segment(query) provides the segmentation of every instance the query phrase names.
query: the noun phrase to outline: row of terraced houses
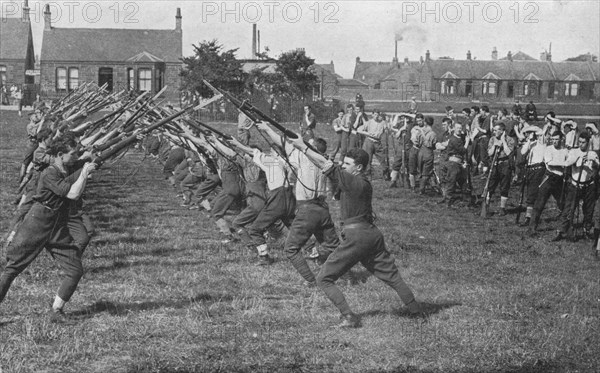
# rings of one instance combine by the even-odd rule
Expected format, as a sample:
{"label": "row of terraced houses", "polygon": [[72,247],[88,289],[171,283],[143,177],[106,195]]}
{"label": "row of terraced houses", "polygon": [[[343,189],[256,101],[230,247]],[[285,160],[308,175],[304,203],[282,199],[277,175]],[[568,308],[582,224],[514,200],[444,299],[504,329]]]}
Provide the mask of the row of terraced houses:
{"label": "row of terraced houses", "polygon": [[[594,103],[600,102],[600,64],[591,58],[578,62],[554,62],[549,53],[543,53],[539,60],[520,52],[499,58],[495,47],[489,60],[472,58],[469,51],[463,61],[446,58],[432,59],[429,51],[418,61],[399,61],[397,55],[390,61],[366,62],[357,57],[353,79],[345,79],[335,73],[334,64],[316,64],[314,68],[321,85],[315,89],[315,96],[322,99],[335,98],[345,101],[353,100],[355,93],[360,92],[366,101],[405,101],[414,96],[421,101],[467,101],[510,102],[516,99],[531,100],[538,102],[565,102]],[[177,100],[179,95],[182,48],[182,18],[180,8],[176,10],[174,30],[143,30],[108,28],[56,28],[51,23],[50,7],[46,5],[44,12],[44,27],[39,71],[36,67],[28,3],[24,0],[22,18],[2,18],[0,38],[0,80],[1,84],[33,85],[37,73],[42,91],[49,96],[59,96],[79,86],[80,82],[95,82],[108,88],[158,92],[166,85],[165,97],[170,100]],[[244,61],[246,68],[262,61]]]}

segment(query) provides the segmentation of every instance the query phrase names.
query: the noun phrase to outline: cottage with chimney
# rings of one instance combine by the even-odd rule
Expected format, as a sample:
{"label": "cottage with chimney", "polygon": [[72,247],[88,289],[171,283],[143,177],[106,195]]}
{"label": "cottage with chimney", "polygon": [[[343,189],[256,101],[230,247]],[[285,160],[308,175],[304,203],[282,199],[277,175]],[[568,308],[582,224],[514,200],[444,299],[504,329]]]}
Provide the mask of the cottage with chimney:
{"label": "cottage with chimney", "polygon": [[179,100],[180,79],[179,75],[182,67],[182,21],[181,10],[177,7],[175,28],[171,30],[121,29],[93,28],[56,28],[51,25],[50,6],[46,5],[44,13],[44,27],[41,57],[41,78],[42,88],[47,96],[58,96],[77,88],[81,82],[94,82],[101,86],[106,84],[108,91],[118,91],[125,90],[159,92],[165,85],[169,88],[164,93],[165,98],[171,100]]}
{"label": "cottage with chimney", "polygon": [[467,51],[465,59],[456,60],[446,57],[433,60],[428,50],[420,61],[409,61],[399,62],[396,55],[391,62],[366,62],[357,57],[354,74],[354,78],[368,85],[371,90],[380,90],[382,94],[374,95],[388,98],[394,91],[398,99],[416,96],[424,100],[446,100],[457,101],[482,100],[490,102],[510,102],[515,99],[535,100],[537,102],[596,102],[600,101],[600,64],[592,61],[568,62],[553,62],[550,53],[544,52],[538,60],[520,51],[514,54],[509,51],[505,57],[498,59],[498,50],[494,47],[489,60],[484,59],[478,60],[473,58],[471,52]]}

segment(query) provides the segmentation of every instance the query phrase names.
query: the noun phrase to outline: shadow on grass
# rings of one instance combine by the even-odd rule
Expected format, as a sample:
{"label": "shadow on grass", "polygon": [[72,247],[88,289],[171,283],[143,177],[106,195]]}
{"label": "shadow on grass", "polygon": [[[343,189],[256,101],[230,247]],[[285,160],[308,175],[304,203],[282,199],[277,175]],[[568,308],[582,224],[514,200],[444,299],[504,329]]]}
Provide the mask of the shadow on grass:
{"label": "shadow on grass", "polygon": [[421,318],[426,319],[431,316],[438,313],[443,310],[451,307],[463,305],[459,302],[455,302],[449,301],[447,302],[435,303],[421,302],[422,313],[416,315],[409,312],[407,308],[402,308],[397,310],[391,311],[374,310],[368,311],[364,313],[359,314],[359,317],[372,316],[382,315],[389,314],[396,316],[410,318]]}
{"label": "shadow on grass", "polygon": [[179,309],[187,307],[195,303],[200,303],[213,304],[219,302],[229,302],[233,300],[232,295],[220,294],[201,293],[190,298],[174,300],[150,301],[131,303],[122,303],[103,300],[98,301],[91,305],[81,310],[70,313],[70,316],[78,317],[83,319],[92,317],[96,314],[106,312],[114,316],[123,316],[131,313],[166,308],[170,308]]}
{"label": "shadow on grass", "polygon": [[574,365],[568,362],[537,360],[538,361],[520,366],[509,366],[484,369],[478,368],[454,369],[422,369],[412,366],[399,366],[388,370],[378,369],[364,371],[367,373],[448,373],[454,372],[467,373],[478,373],[483,371],[517,373],[555,373],[571,371],[577,369]]}
{"label": "shadow on grass", "polygon": [[103,272],[109,271],[113,271],[117,269],[130,268],[144,266],[156,266],[165,267],[165,266],[178,268],[184,266],[206,265],[207,260],[180,261],[172,262],[166,262],[163,260],[156,259],[158,260],[141,260],[133,262],[116,261],[111,265],[107,265],[95,267],[87,269],[87,273],[93,274],[97,274]]}

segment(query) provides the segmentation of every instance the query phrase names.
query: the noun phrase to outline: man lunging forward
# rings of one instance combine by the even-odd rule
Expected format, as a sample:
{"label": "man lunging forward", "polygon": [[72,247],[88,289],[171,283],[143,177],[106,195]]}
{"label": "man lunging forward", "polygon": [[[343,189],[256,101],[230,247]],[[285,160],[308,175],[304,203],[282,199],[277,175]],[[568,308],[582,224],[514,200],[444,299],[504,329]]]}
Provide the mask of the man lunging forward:
{"label": "man lunging forward", "polygon": [[340,327],[357,327],[361,324],[358,316],[353,313],[340,289],[335,285],[335,281],[359,262],[370,272],[395,290],[413,315],[421,313],[421,305],[416,301],[412,292],[401,277],[392,255],[386,248],[383,235],[377,227],[373,224],[374,218],[372,207],[372,199],[373,189],[365,174],[369,159],[368,153],[361,149],[352,149],[346,155],[341,166],[336,166],[321,155],[308,148],[301,139],[292,140],[293,145],[308,157],[318,168],[322,170],[341,191],[342,242],[326,260],[317,277],[317,283],[327,296],[341,312],[341,319]]}

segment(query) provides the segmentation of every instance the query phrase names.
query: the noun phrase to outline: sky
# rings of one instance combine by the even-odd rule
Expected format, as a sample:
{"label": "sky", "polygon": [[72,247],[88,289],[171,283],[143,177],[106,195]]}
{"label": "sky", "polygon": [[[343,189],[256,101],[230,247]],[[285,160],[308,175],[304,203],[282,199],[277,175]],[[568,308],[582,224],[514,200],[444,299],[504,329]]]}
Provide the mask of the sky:
{"label": "sky", "polygon": [[[433,59],[445,56],[465,60],[467,51],[471,51],[473,58],[484,60],[490,59],[493,47],[497,48],[499,56],[522,51],[537,59],[542,51],[551,49],[553,62],[586,53],[600,55],[600,0],[494,1],[304,1],[181,1],[177,0],[147,1],[108,0],[98,1],[45,1],[29,0],[36,55],[40,53],[43,27],[43,8],[45,3],[51,4],[52,24],[56,27],[126,28],[141,29],[171,29],[175,27],[176,8],[180,7],[182,11],[184,57],[194,54],[192,45],[203,41],[216,39],[227,49],[238,49],[237,58],[251,58],[252,24],[256,23],[260,33],[260,51],[268,47],[270,56],[276,57],[286,51],[301,48],[318,63],[334,62],[336,72],[345,78],[352,78],[356,57],[364,61],[391,61],[395,52],[395,41],[398,40],[398,59],[418,60],[428,49]],[[20,16],[23,0],[0,0],[0,18]]]}

